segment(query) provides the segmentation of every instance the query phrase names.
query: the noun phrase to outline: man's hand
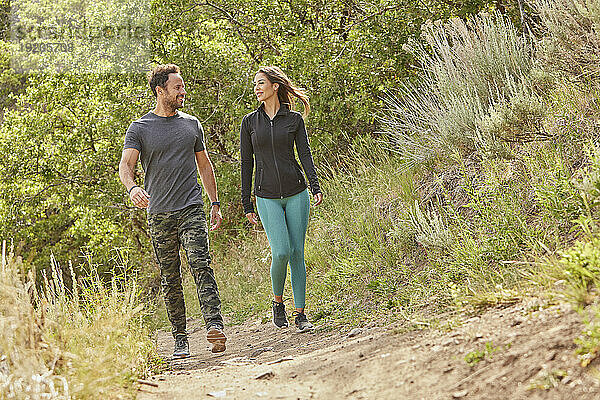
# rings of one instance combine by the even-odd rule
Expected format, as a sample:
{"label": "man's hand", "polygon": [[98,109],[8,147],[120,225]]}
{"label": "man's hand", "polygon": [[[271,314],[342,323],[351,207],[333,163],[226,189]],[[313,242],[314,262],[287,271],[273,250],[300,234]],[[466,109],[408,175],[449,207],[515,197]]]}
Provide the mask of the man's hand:
{"label": "man's hand", "polygon": [[135,206],[139,208],[146,209],[149,205],[149,201],[150,197],[146,191],[142,188],[136,186],[131,190],[129,194],[130,198]]}
{"label": "man's hand", "polygon": [[[213,167],[206,150],[195,153],[198,172],[206,192],[211,202],[216,202],[218,203],[217,188]],[[222,217],[219,204],[215,204],[211,204],[210,219],[211,226],[210,231],[217,230],[220,226],[222,221]]]}
{"label": "man's hand", "polygon": [[210,231],[213,231],[219,228],[222,222],[223,218],[220,209],[221,208],[217,205],[212,205],[211,208],[210,222],[211,224]]}
{"label": "man's hand", "polygon": [[247,213],[246,216],[249,222],[253,224],[253,225],[257,225],[258,224],[258,220],[257,215],[253,212],[249,213]]}

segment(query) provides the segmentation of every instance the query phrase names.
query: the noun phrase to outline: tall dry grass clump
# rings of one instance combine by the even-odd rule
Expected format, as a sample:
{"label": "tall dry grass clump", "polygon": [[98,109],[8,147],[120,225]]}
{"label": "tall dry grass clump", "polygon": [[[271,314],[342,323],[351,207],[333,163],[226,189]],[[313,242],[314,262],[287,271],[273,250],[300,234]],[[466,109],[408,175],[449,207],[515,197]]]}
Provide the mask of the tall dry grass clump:
{"label": "tall dry grass clump", "polygon": [[600,0],[530,0],[531,7],[538,13],[541,27],[544,34],[542,41],[545,50],[543,53],[546,64],[567,72],[574,76],[589,82],[597,81],[600,70]]}
{"label": "tall dry grass clump", "polygon": [[525,92],[531,95],[532,89],[528,79],[533,67],[533,49],[531,41],[524,35],[520,35],[509,20],[498,13],[494,15],[481,14],[468,21],[454,19],[425,24],[422,33],[423,41],[406,46],[407,50],[413,54],[421,66],[420,79],[415,83],[408,83],[387,96],[382,118],[383,132],[388,139],[391,149],[398,153],[408,167],[424,164],[433,164],[446,160],[456,159],[478,152],[484,154],[501,155],[507,151],[505,144],[494,131],[486,128],[485,121],[496,107]]}
{"label": "tall dry grass clump", "polygon": [[0,273],[0,398],[13,399],[116,399],[134,397],[133,385],[135,378],[145,376],[151,367],[152,347],[148,332],[142,323],[143,309],[134,280],[127,276],[115,277],[107,287],[95,273],[84,279],[74,280],[73,290],[68,290],[62,279],[58,264],[53,262],[51,277],[45,277],[41,290],[36,288],[33,273],[25,274],[20,258],[7,254],[4,243]]}
{"label": "tall dry grass clump", "polygon": [[2,262],[0,270],[0,397],[5,398],[25,399],[30,398],[54,398],[58,399],[70,397],[69,384],[65,378],[54,374],[54,370],[62,361],[62,357],[58,348],[51,347],[44,341],[43,334],[47,324],[45,316],[44,308],[36,309],[33,304],[34,284],[31,276],[23,279],[21,260],[6,256],[5,244],[3,244],[2,255]]}

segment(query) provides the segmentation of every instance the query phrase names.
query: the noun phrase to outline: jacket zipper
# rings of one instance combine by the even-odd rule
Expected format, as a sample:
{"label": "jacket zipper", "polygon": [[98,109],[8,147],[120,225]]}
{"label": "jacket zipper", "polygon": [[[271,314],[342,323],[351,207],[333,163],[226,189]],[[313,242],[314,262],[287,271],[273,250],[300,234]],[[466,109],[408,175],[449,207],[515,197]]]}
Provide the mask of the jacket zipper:
{"label": "jacket zipper", "polygon": [[274,146],[274,133],[273,128],[274,130],[273,124],[273,120],[270,119],[271,135],[272,152],[273,154],[275,166],[279,183],[280,193],[280,198],[283,198],[282,190],[282,186],[280,174],[276,158]]}

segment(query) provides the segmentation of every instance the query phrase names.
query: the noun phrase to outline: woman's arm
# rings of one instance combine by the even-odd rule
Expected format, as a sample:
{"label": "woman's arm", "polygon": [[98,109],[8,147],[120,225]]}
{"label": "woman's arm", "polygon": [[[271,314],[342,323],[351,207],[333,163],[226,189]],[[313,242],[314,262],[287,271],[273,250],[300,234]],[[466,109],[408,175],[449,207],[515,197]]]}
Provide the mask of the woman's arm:
{"label": "woman's arm", "polygon": [[300,119],[295,137],[295,143],[300,161],[309,181],[311,191],[315,198],[316,205],[320,203],[322,199],[322,195],[318,180],[314,163],[309,144],[306,128],[302,117],[299,117]]}
{"label": "woman's arm", "polygon": [[240,129],[240,145],[241,167],[241,199],[245,215],[254,214],[254,208],[251,199],[251,192],[254,163],[254,153],[249,130],[247,127],[247,122],[245,117],[242,121]]}

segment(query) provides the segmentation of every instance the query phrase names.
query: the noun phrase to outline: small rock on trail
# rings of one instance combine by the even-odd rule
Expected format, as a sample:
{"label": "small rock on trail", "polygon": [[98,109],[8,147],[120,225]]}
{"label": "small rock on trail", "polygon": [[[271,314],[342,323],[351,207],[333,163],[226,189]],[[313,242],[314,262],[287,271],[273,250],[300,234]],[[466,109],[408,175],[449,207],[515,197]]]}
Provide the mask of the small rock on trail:
{"label": "small rock on trail", "polygon": [[348,338],[352,338],[361,334],[362,333],[362,329],[360,328],[355,328],[349,332],[347,336]]}
{"label": "small rock on trail", "polygon": [[258,380],[263,379],[270,379],[274,377],[275,375],[273,371],[266,371],[256,376],[254,379]]}

